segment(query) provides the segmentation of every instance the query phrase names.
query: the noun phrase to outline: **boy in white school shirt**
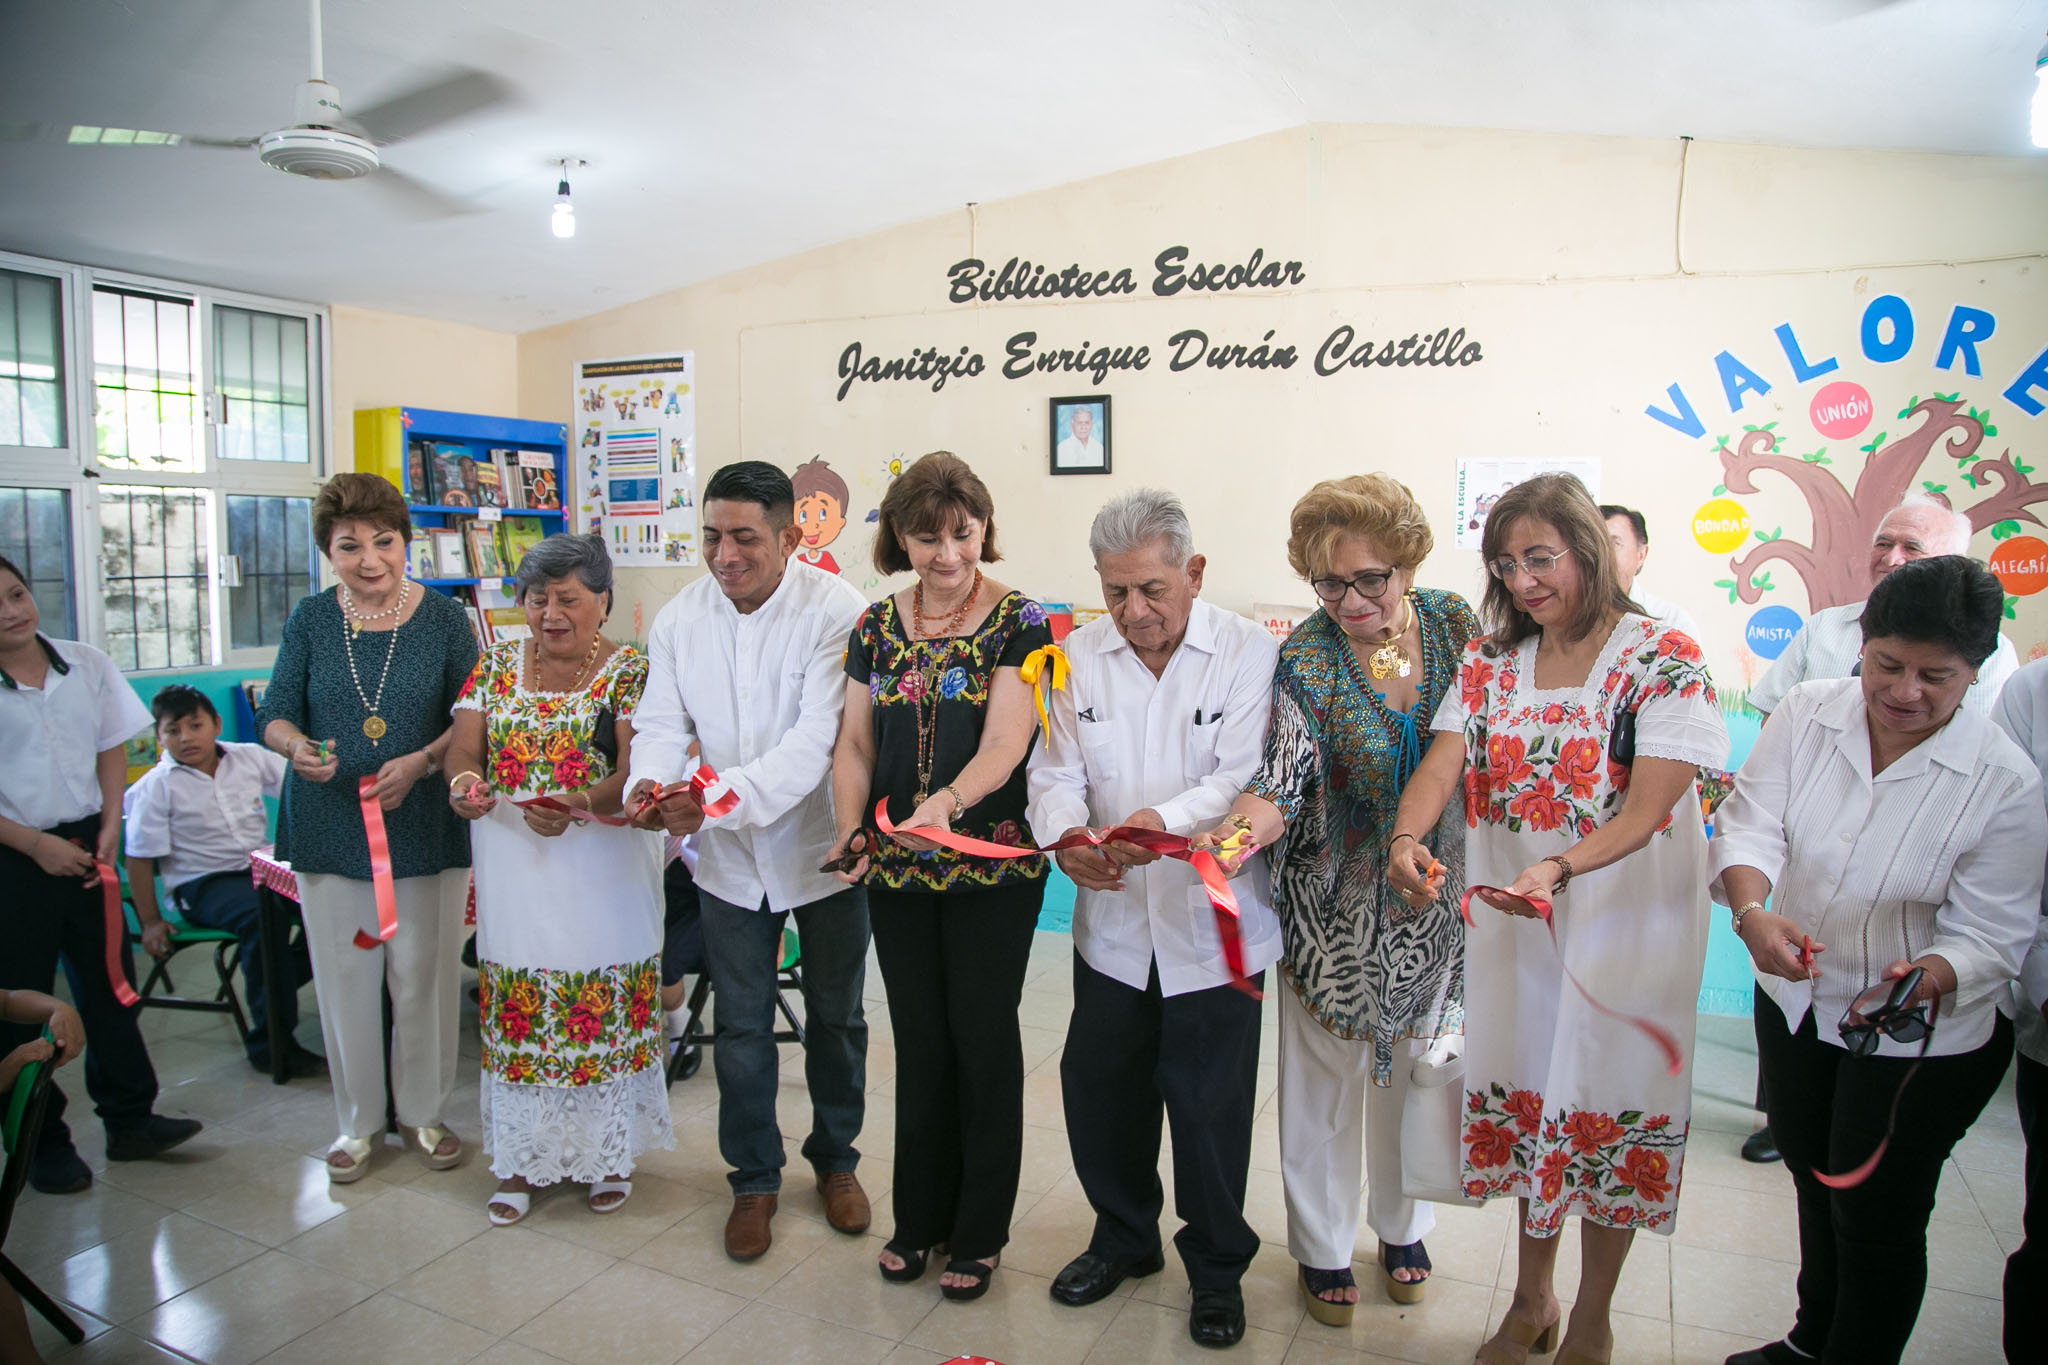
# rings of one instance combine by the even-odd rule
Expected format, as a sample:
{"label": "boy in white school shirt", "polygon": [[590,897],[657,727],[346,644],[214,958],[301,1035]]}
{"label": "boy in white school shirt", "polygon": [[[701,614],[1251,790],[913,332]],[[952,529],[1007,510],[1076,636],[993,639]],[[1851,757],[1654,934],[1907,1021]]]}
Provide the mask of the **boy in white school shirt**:
{"label": "boy in white school shirt", "polygon": [[[325,1073],[325,1060],[295,1043],[290,1032],[298,1017],[296,991],[279,1002],[284,1035],[277,1041],[268,1035],[267,992],[261,965],[257,894],[250,873],[250,853],[268,842],[269,819],[264,797],[277,799],[289,763],[263,745],[221,742],[221,720],[210,699],[193,687],[175,683],[158,690],[151,703],[160,749],[159,762],[131,786],[123,799],[129,887],[147,952],[160,959],[170,954],[170,925],[160,915],[154,883],[159,874],[186,923],[237,934],[249,1016],[246,1052],[253,1067],[269,1073],[274,1042],[289,1047],[291,1074],[301,1076]],[[295,987],[311,980],[311,964],[302,942],[293,957]]]}

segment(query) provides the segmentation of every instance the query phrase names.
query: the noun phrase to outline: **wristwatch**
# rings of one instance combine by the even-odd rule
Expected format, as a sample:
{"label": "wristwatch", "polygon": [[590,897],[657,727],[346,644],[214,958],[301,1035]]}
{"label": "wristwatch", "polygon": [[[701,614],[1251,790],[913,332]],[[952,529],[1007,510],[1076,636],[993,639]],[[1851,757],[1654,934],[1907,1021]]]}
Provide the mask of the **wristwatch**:
{"label": "wristwatch", "polygon": [[441,771],[440,765],[430,749],[421,749],[426,761],[426,776],[433,776]]}
{"label": "wristwatch", "polygon": [[1750,900],[1731,910],[1731,929],[1739,937],[1743,922],[1747,915],[1753,911],[1764,909],[1764,903],[1760,901]]}

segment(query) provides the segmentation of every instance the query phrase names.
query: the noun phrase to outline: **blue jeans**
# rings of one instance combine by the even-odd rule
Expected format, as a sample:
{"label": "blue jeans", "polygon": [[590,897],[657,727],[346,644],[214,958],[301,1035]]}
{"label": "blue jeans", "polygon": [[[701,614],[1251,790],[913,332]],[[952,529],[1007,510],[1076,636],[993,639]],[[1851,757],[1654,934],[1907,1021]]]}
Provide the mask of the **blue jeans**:
{"label": "blue jeans", "polygon": [[[267,990],[262,965],[257,892],[246,871],[205,876],[182,886],[173,893],[183,920],[195,926],[234,933],[237,937],[244,979],[249,1031],[246,1050],[251,1063],[266,1070],[271,1064],[271,1041],[268,1035]],[[280,1002],[287,1047],[299,1017],[297,989],[312,979],[310,956],[302,940],[282,955],[293,976],[293,987]]]}
{"label": "blue jeans", "polygon": [[869,925],[865,890],[853,887],[788,912],[740,908],[700,889],[704,950],[714,989],[714,1067],[719,1093],[720,1153],[731,1169],[727,1178],[735,1195],[776,1193],[786,1158],[775,1111],[780,1065],[773,1035],[777,1016],[775,1001],[785,915],[794,913],[801,945],[807,1086],[813,1107],[813,1125],[801,1153],[821,1173],[854,1170],[860,1156],[854,1144],[863,1123],[867,1034],[863,996]]}

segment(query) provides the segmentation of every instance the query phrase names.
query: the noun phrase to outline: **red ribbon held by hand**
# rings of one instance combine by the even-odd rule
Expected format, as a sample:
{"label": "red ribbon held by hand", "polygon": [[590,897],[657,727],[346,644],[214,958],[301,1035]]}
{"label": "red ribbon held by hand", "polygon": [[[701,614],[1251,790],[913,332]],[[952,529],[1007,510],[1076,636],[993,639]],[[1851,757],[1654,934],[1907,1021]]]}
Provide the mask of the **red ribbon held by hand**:
{"label": "red ribbon held by hand", "polygon": [[373,775],[359,778],[359,801],[366,833],[373,889],[378,917],[378,933],[374,937],[359,928],[354,936],[354,946],[367,951],[389,942],[395,935],[397,927],[395,892],[389,844],[382,810],[375,793],[377,779]]}
{"label": "red ribbon held by hand", "polygon": [[1460,912],[1468,926],[1475,923],[1469,909],[1471,899],[1476,895],[1497,909],[1508,910],[1511,905],[1526,906],[1542,919],[1557,953],[1565,978],[1592,1007],[1599,1012],[1627,1023],[1651,1039],[1664,1054],[1668,1075],[1678,1075],[1683,1067],[1683,1055],[1675,1036],[1668,1030],[1651,1020],[1613,1009],[1599,1001],[1565,964],[1552,917],[1551,902],[1488,886],[1470,885],[1461,897]]}
{"label": "red ribbon held by hand", "polygon": [[970,856],[1006,859],[1054,853],[1067,848],[1123,842],[1141,847],[1156,854],[1187,862],[1196,872],[1210,901],[1232,986],[1257,1000],[1264,997],[1245,974],[1240,911],[1221,864],[1208,849],[1194,849],[1188,837],[1139,826],[1118,826],[1098,834],[1087,829],[1039,847],[1001,845],[928,825],[899,831],[889,818],[885,797],[875,805],[875,826],[883,835],[908,834]]}
{"label": "red ribbon held by hand", "polygon": [[635,818],[649,808],[687,785],[707,818],[717,818],[734,811],[740,802],[739,794],[731,791],[714,801],[706,802],[705,795],[721,781],[715,771],[708,765],[702,765],[695,771],[685,784],[664,785],[657,783],[642,794],[632,813]]}
{"label": "red ribbon held by hand", "polygon": [[110,985],[117,1000],[124,1006],[134,1006],[140,998],[127,977],[121,958],[121,947],[126,938],[125,916],[122,909],[119,878],[110,865],[94,859],[103,900],[104,944],[105,964]]}

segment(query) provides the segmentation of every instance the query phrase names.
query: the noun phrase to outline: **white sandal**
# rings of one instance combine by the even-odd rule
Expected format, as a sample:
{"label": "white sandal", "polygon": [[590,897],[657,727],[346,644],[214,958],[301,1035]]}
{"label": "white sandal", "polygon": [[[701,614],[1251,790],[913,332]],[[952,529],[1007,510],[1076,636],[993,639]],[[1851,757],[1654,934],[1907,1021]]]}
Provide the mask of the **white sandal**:
{"label": "white sandal", "polygon": [[325,1162],[330,1184],[348,1184],[359,1180],[368,1174],[373,1147],[369,1140],[344,1135],[337,1138],[327,1151],[327,1159],[338,1153],[349,1157],[351,1165],[338,1166],[329,1159]]}
{"label": "white sandal", "polygon": [[[630,1197],[632,1192],[632,1180],[599,1180],[590,1184],[588,1198],[592,1212],[601,1215],[613,1213],[619,1210]],[[609,1194],[618,1194],[622,1196],[616,1202],[602,1206],[596,1203],[597,1198]]]}
{"label": "white sandal", "polygon": [[[518,1223],[527,1215],[531,1207],[531,1191],[494,1191],[487,1201],[487,1214],[493,1226],[506,1227]],[[499,1205],[515,1210],[510,1216],[503,1215],[498,1210]]]}

